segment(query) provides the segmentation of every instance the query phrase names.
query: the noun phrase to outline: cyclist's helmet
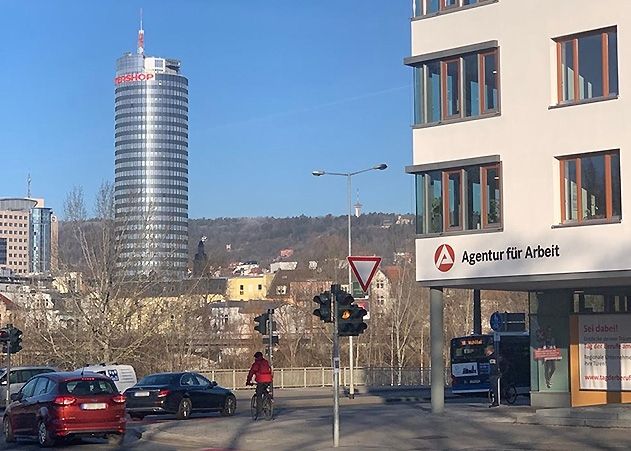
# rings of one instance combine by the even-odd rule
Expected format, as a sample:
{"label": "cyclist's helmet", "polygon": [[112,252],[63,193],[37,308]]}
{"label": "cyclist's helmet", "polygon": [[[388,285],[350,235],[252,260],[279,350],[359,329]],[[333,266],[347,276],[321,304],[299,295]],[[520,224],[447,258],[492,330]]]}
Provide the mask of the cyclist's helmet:
{"label": "cyclist's helmet", "polygon": [[259,351],[260,352],[256,352],[254,355],[254,358],[262,358],[263,356],[263,354]]}

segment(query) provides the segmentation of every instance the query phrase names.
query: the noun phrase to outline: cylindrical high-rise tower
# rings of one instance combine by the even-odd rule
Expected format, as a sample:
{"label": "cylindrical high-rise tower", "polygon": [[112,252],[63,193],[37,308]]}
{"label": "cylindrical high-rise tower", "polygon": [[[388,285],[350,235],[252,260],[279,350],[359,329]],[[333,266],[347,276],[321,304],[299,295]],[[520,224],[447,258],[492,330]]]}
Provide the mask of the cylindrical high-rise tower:
{"label": "cylindrical high-rise tower", "polygon": [[117,265],[120,272],[128,277],[153,274],[161,279],[177,280],[185,275],[188,262],[188,79],[180,74],[180,61],[146,56],[144,52],[144,32],[140,29],[137,54],[128,53],[117,60],[115,83],[115,220],[118,243]]}

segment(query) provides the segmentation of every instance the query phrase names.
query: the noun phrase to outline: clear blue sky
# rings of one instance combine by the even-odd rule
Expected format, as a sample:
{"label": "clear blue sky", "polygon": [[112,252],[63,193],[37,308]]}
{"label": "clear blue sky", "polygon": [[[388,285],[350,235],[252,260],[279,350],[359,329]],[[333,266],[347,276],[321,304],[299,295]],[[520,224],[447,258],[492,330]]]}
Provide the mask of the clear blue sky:
{"label": "clear blue sky", "polygon": [[64,198],[73,186],[82,186],[90,204],[101,182],[114,179],[114,75],[116,58],[135,49],[140,7],[144,10],[145,54],[180,59],[190,85],[189,138],[189,200],[191,218],[347,214],[346,181],[343,177],[312,177],[312,169],[340,172],[354,171],[384,162],[390,167],[385,171],[373,171],[353,178],[353,204],[358,193],[365,212],[409,212],[413,210],[413,177],[404,173],[404,167],[411,163],[411,71],[401,60],[409,54],[410,0],[251,0],[51,1],[3,0],[0,21],[0,100],[0,197],[26,195],[27,173],[32,175],[32,196],[42,197],[61,215]]}

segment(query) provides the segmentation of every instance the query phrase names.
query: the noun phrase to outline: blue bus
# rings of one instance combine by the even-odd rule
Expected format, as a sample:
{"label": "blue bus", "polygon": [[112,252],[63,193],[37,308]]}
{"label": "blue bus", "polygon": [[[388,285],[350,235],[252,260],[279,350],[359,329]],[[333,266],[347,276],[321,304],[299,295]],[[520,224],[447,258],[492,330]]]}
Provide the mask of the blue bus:
{"label": "blue bus", "polygon": [[489,380],[490,370],[488,359],[485,354],[485,349],[490,345],[494,345],[497,354],[501,356],[505,363],[504,373],[502,379],[514,384],[519,394],[528,393],[530,386],[530,363],[529,336],[527,332],[500,332],[494,334],[474,335],[452,338],[450,345],[450,353],[452,393],[456,394],[477,393],[486,393],[489,389]]}

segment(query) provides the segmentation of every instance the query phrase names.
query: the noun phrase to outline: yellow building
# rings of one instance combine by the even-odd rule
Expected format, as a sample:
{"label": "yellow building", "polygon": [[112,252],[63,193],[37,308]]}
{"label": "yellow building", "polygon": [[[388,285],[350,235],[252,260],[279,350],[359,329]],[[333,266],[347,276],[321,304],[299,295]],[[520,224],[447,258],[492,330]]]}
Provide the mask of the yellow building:
{"label": "yellow building", "polygon": [[263,274],[232,277],[228,279],[227,294],[227,298],[230,300],[239,300],[241,301],[263,299],[267,297],[267,290],[274,276],[271,272],[267,274]]}

